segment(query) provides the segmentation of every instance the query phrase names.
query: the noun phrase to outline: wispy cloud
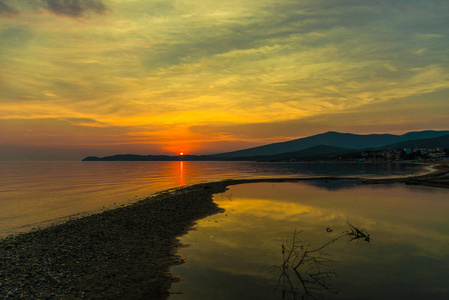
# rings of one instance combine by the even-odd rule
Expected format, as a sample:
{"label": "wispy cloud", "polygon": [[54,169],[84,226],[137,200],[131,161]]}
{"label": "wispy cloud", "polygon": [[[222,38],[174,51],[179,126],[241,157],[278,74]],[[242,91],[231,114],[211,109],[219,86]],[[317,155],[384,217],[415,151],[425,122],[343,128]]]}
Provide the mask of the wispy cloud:
{"label": "wispy cloud", "polygon": [[87,16],[91,14],[102,14],[106,12],[107,8],[103,1],[104,0],[22,0],[18,1],[0,0],[0,15],[17,14],[21,13],[21,7],[26,10],[35,9],[44,9],[55,14],[71,17],[80,17]]}
{"label": "wispy cloud", "polygon": [[8,0],[0,0],[0,15],[8,15],[17,14],[18,12],[16,9],[11,6],[10,5]]}
{"label": "wispy cloud", "polygon": [[[449,4],[444,1],[393,1],[269,0],[225,1],[212,3],[207,0],[110,1],[90,0],[26,0],[16,1],[0,0],[0,101],[0,118],[43,119],[70,120],[76,128],[123,127],[122,137],[132,137],[140,141],[169,143],[169,139],[188,140],[203,147],[207,138],[217,144],[219,139],[228,139],[228,144],[260,142],[262,138],[282,137],[288,138],[330,129],[337,124],[343,129],[363,121],[366,131],[376,131],[375,120],[383,118],[383,124],[394,124],[385,118],[395,119],[398,128],[422,127],[427,118],[429,127],[449,113],[449,106],[433,95],[449,93],[449,68],[447,62],[447,50],[449,46]],[[408,104],[407,99],[413,99],[413,105]],[[417,112],[427,112],[421,118]],[[379,131],[387,128],[378,124]]]}
{"label": "wispy cloud", "polygon": [[105,12],[106,8],[102,0],[44,0],[44,7],[48,9],[48,10],[57,14],[64,15],[72,17],[79,17],[88,14],[92,13],[101,14]]}

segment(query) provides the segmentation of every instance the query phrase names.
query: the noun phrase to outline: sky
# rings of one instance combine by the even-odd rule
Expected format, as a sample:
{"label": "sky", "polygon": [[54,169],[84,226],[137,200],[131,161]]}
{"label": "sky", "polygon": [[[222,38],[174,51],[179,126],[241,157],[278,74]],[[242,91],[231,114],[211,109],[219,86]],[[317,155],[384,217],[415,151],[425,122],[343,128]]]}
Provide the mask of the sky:
{"label": "sky", "polygon": [[225,0],[0,0],[0,160],[80,160],[86,156],[125,154],[210,154],[236,150],[333,131],[363,134],[376,133],[402,134],[411,130],[449,130],[449,0],[377,0]]}

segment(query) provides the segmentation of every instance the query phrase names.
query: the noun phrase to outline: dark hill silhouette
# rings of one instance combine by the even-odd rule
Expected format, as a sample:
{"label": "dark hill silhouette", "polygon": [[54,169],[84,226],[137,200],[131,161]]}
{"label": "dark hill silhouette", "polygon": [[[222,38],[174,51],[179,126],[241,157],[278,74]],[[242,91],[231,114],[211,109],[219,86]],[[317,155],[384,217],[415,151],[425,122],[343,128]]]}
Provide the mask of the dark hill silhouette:
{"label": "dark hill silhouette", "polygon": [[145,156],[145,155],[123,154],[117,154],[119,155],[108,156],[100,158],[95,156],[90,156],[83,159],[83,161],[103,161],[101,160],[108,161],[160,161],[167,160],[165,161],[175,160],[170,156],[162,155],[152,156],[154,155],[149,155]]}
{"label": "dark hill silhouette", "polygon": [[355,158],[360,157],[361,152],[366,151],[398,150],[406,148],[423,148],[427,149],[440,148],[449,149],[449,135],[439,137],[435,138],[414,140],[398,143],[376,148],[354,149],[349,149],[323,145],[315,146],[299,151],[263,156],[241,157],[234,158],[233,160],[249,160],[272,161],[304,160],[313,159],[328,159],[332,160],[342,156],[346,158]]}
{"label": "dark hill silhouette", "polygon": [[449,149],[449,135],[444,135],[444,136],[433,138],[412,140],[394,144],[388,145],[384,147],[381,148],[383,149],[390,149],[413,148],[442,148]]}
{"label": "dark hill silhouette", "polygon": [[238,157],[231,159],[234,160],[250,160],[273,161],[285,161],[301,159],[320,159],[333,158],[342,155],[350,154],[355,153],[360,153],[360,150],[342,148],[338,147],[322,145],[318,145],[299,151],[290,152],[272,155],[264,156]]}
{"label": "dark hill silhouette", "polygon": [[419,132],[411,132],[403,135],[381,134],[360,135],[347,133],[329,132],[308,137],[285,142],[270,144],[258,147],[242,150],[212,155],[203,155],[199,156],[193,155],[176,156],[156,155],[136,155],[130,154],[109,156],[101,158],[93,156],[86,157],[83,161],[175,161],[179,160],[190,161],[237,160],[284,160],[303,158],[330,158],[359,152],[365,149],[381,149],[420,148],[449,148],[449,131],[423,131]]}
{"label": "dark hill silhouette", "polygon": [[83,159],[82,161],[181,161],[179,160],[186,161],[197,161],[218,160],[206,155],[201,156],[191,155],[178,156],[158,155],[146,155],[124,154],[119,154],[117,155],[103,157],[89,156]]}
{"label": "dark hill silhouette", "polygon": [[332,131],[312,136],[284,142],[270,144],[262,146],[241,150],[213,155],[214,157],[223,159],[235,157],[244,157],[268,155],[272,155],[290,152],[300,151],[311,147],[320,145],[337,147],[349,149],[354,149],[377,148],[388,145],[418,139],[425,139],[438,137],[449,134],[449,131],[424,131],[407,133],[403,135],[381,134],[360,135],[348,133],[340,133]]}

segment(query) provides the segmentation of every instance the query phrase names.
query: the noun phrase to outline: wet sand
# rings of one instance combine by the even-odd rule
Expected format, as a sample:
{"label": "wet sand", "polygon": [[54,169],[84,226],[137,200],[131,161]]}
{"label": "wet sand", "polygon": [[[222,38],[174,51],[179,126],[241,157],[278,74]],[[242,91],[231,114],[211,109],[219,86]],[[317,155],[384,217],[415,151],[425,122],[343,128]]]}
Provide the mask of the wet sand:
{"label": "wet sand", "polygon": [[354,179],[366,184],[395,183],[417,184],[449,188],[449,165],[437,165],[434,172],[425,175],[388,179],[372,179],[328,177],[232,180],[194,185],[165,191],[131,205],[70,221],[65,223],[0,240],[0,298],[7,299],[76,299],[80,298],[97,299],[164,299],[168,298],[170,285],[177,280],[170,272],[170,266],[182,263],[182,258],[175,252],[182,245],[178,239],[195,225],[195,221],[222,211],[212,200],[213,194],[224,192],[227,186],[244,183],[265,182],[284,182],[306,180],[329,180]]}

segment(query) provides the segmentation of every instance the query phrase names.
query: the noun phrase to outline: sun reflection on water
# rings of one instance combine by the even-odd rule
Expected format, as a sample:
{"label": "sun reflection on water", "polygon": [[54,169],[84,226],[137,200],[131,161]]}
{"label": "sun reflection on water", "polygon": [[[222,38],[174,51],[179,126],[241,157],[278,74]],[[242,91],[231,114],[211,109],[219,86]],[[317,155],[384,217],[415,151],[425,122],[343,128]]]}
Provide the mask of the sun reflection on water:
{"label": "sun reflection on water", "polygon": [[181,186],[185,185],[184,176],[184,161],[179,161],[179,185]]}

